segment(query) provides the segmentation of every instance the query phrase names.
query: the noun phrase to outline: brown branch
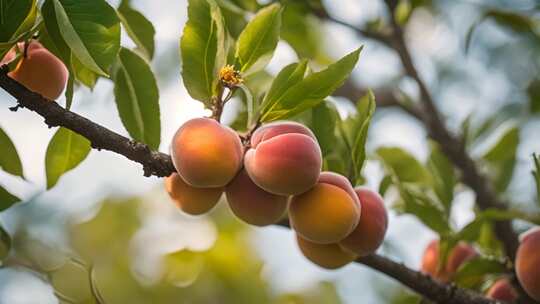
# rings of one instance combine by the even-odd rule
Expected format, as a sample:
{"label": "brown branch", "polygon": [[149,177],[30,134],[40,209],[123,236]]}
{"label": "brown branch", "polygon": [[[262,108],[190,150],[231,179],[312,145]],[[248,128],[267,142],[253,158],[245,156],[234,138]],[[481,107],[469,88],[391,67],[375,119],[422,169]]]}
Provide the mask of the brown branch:
{"label": "brown branch", "polygon": [[[67,128],[89,139],[95,149],[108,150],[123,155],[127,158],[142,165],[146,176],[154,175],[159,177],[168,176],[175,170],[169,155],[162,153],[151,151],[147,145],[131,140],[62,107],[55,102],[47,99],[29,90],[7,75],[7,66],[2,66],[0,72],[0,87],[17,99],[19,107],[23,107],[33,111],[45,118],[45,122],[49,127],[60,126]],[[372,255],[359,259],[357,262],[384,273],[402,283],[418,293],[438,303],[487,304],[494,304],[498,302],[483,297],[471,291],[459,288],[453,285],[447,285],[437,282],[426,276],[403,265],[378,255]],[[284,221],[278,225],[289,227],[288,222]]]}

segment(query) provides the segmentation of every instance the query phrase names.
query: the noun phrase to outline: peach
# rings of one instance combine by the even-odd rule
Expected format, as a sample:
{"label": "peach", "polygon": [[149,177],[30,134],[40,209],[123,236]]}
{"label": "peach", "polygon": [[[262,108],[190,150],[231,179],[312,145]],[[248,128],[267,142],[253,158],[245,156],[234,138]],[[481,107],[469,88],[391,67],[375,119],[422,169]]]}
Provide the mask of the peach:
{"label": "peach", "polygon": [[429,275],[435,279],[442,282],[446,282],[450,281],[461,265],[477,256],[478,254],[476,250],[470,245],[460,241],[450,252],[445,265],[440,265],[439,259],[440,257],[439,244],[439,240],[433,240],[426,248],[423,256],[421,270],[424,273]]}
{"label": "peach", "polygon": [[226,196],[230,207],[233,213],[239,218],[249,224],[260,226],[264,226],[273,224],[279,221],[284,214],[287,207],[288,197],[272,194],[258,187],[250,178],[245,170],[241,170],[237,176],[233,180],[226,188]]}
{"label": "peach", "polygon": [[253,181],[261,188],[271,193],[281,195],[294,195],[302,193],[308,190],[316,184],[321,170],[322,162],[322,156],[320,148],[313,133],[307,128],[300,124],[292,122],[279,122],[266,125],[253,132],[250,143],[251,147],[246,153],[244,162],[246,170]]}
{"label": "peach", "polygon": [[311,190],[293,197],[291,200],[289,211],[289,216],[292,226],[300,236],[309,241],[321,244],[327,244],[336,243],[342,240],[352,232],[359,222],[361,210],[359,202],[354,190],[348,180],[344,177],[338,174],[330,172],[323,172],[320,176],[319,181]]}
{"label": "peach", "polygon": [[530,230],[521,236],[521,242],[518,248],[515,261],[517,278],[525,291],[530,297],[540,302],[540,227],[537,227]]}
{"label": "peach", "polygon": [[384,202],[379,194],[366,188],[360,188],[354,189],[360,201],[361,209],[361,215],[359,223],[353,231],[343,240],[340,243],[344,248],[360,256],[364,256],[375,252],[382,243],[386,233],[388,225],[388,217]]}
{"label": "peach", "polygon": [[354,254],[344,250],[337,244],[319,244],[311,242],[297,235],[297,242],[301,251],[305,257],[318,266],[328,269],[336,269],[344,266],[350,263],[357,258]]}
{"label": "peach", "polygon": [[206,188],[225,187],[236,175],[242,166],[243,148],[239,136],[230,128],[220,125],[217,121],[207,118],[198,118],[187,121],[183,126],[181,126],[174,136],[171,147],[171,151],[173,163],[178,172],[185,182],[194,187]]}
{"label": "peach", "polygon": [[489,289],[486,294],[487,297],[491,299],[504,301],[509,302],[513,302],[518,299],[518,295],[508,279],[504,278],[496,281]]}
{"label": "peach", "polygon": [[[36,41],[31,41],[26,52],[26,56],[21,59],[14,70],[9,73],[9,76],[33,91],[40,94],[48,99],[53,100],[57,99],[63,91],[66,85],[68,78],[68,70],[62,61]],[[13,49],[2,59],[2,63],[8,63],[15,58],[15,50]],[[22,52],[25,44],[19,43],[18,47]]]}
{"label": "peach", "polygon": [[180,209],[186,213],[193,215],[198,215],[206,213],[212,209],[218,202],[223,192],[223,188],[196,188],[189,185],[176,173],[174,173],[165,179],[165,187],[170,197]]}

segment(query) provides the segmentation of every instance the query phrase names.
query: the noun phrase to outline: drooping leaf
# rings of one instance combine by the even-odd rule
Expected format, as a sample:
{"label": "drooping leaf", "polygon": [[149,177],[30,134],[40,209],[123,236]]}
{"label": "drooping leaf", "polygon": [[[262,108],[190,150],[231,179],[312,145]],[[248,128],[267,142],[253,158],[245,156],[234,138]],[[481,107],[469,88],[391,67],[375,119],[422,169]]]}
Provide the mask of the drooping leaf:
{"label": "drooping leaf", "polygon": [[384,197],[384,196],[386,192],[392,184],[392,176],[390,175],[385,175],[385,176],[380,182],[378,191],[380,195]]}
{"label": "drooping leaf", "polygon": [[132,138],[147,144],[155,150],[159,147],[161,134],[159,100],[159,93],[155,77],[151,69],[146,60],[136,53],[125,48],[122,48],[119,54],[113,77],[115,84],[114,90],[117,107],[122,121]]}
{"label": "drooping leaf", "polygon": [[307,69],[307,60],[303,60],[300,62],[291,64],[285,67],[278,73],[273,82],[261,105],[261,113],[267,112],[270,105],[278,99],[282,97],[288,89],[300,82],[303,79]]}
{"label": "drooping leaf", "polygon": [[450,213],[451,206],[454,196],[454,188],[457,183],[457,180],[453,166],[446,156],[435,143],[431,143],[431,154],[430,154],[427,166],[430,171],[433,178],[433,187],[436,194],[448,213]]}
{"label": "drooping leaf", "polygon": [[279,4],[273,4],[259,11],[255,17],[250,21],[239,37],[237,42],[236,53],[241,72],[247,73],[263,69],[269,62],[278,43],[281,25],[281,8]]}
{"label": "drooping leaf", "polygon": [[442,236],[450,235],[452,231],[449,224],[447,215],[442,207],[431,197],[423,191],[406,184],[401,183],[397,178],[394,178],[394,184],[397,185],[402,201],[402,205],[397,205],[396,208],[400,212],[414,215],[425,225]]}
{"label": "drooping leaf", "polygon": [[56,184],[62,175],[78,166],[88,155],[91,149],[90,141],[84,137],[68,129],[61,127],[55,134],[49,143],[46,154],[45,162],[47,182],[47,188],[50,189]]}
{"label": "drooping leaf", "polygon": [[370,90],[366,95],[359,100],[357,104],[358,113],[358,117],[355,119],[358,119],[360,126],[355,136],[355,139],[352,148],[352,158],[354,169],[354,177],[360,177],[361,173],[366,157],[365,145],[367,140],[368,132],[372,117],[375,111],[376,106],[375,97]]}
{"label": "drooping leaf", "polygon": [[335,63],[332,64],[322,71],[311,74],[295,85],[289,88],[282,96],[271,103],[268,107],[268,111],[262,114],[261,121],[267,122],[291,117],[317,105],[341,86],[346,79],[350,74],[358,61],[361,50],[361,48],[344,57]]}
{"label": "drooping leaf", "polygon": [[[46,0],[43,6],[43,16],[46,25],[51,33],[52,24],[56,24],[62,38],[80,62],[89,69],[98,74],[107,77],[109,68],[115,59],[120,47],[120,23],[117,15],[114,9],[104,0]],[[54,40],[59,39],[50,33]]]}
{"label": "drooping leaf", "polygon": [[394,147],[381,147],[375,152],[383,161],[385,165],[392,169],[392,170],[401,182],[406,182],[427,184],[430,180],[429,173],[415,157],[400,148]]}
{"label": "drooping leaf", "polygon": [[464,263],[458,270],[454,277],[454,281],[460,286],[464,288],[472,288],[479,287],[484,281],[488,275],[496,275],[505,273],[507,270],[503,262],[497,260],[492,258],[486,257],[478,257]]}
{"label": "drooping leaf", "polygon": [[0,169],[13,175],[19,176],[24,178],[22,164],[16,149],[13,143],[7,134],[3,130],[0,126]]}
{"label": "drooping leaf", "polygon": [[9,192],[0,185],[0,212],[5,210],[9,208],[16,203],[22,200],[20,200],[20,199]]}
{"label": "drooping leaf", "polygon": [[0,0],[0,42],[7,42],[31,29],[35,22],[37,14],[37,0]]}
{"label": "drooping leaf", "polygon": [[94,72],[82,64],[72,53],[71,61],[72,67],[72,72],[77,80],[88,88],[93,89],[98,79],[99,75]]}
{"label": "drooping leaf", "polygon": [[0,225],[0,267],[2,264],[2,260],[7,257],[8,254],[11,248],[11,238],[4,228]]}
{"label": "drooping leaf", "polygon": [[519,130],[517,126],[513,125],[503,130],[503,131],[498,139],[493,146],[483,154],[483,159],[486,161],[490,175],[495,184],[496,189],[500,192],[505,191],[511,180],[513,173],[516,160],[516,154],[519,143]]}
{"label": "drooping leaf", "polygon": [[323,102],[312,109],[311,114],[311,120],[309,126],[315,135],[317,139],[323,155],[323,157],[327,155],[334,150],[336,142],[335,126],[337,118],[337,114],[336,110],[331,103],[327,102]]}
{"label": "drooping leaf", "polygon": [[188,0],[188,19],[180,43],[182,66],[182,76],[184,84],[189,94],[194,98],[210,106],[212,96],[216,94],[217,72],[225,63],[227,54],[225,36],[225,31],[220,10],[214,0]]}
{"label": "drooping leaf", "polygon": [[122,1],[117,11],[121,21],[126,31],[137,47],[148,60],[152,59],[154,55],[155,43],[154,41],[155,31],[153,24],[140,12],[132,8],[128,0],[122,0]]}

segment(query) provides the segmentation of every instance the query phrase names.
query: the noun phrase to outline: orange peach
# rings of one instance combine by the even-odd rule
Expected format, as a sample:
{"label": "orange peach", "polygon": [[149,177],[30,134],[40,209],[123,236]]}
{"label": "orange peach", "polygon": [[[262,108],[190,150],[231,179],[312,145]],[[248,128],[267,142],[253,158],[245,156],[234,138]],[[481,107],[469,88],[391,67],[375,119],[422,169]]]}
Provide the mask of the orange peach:
{"label": "orange peach", "polygon": [[240,172],[226,188],[226,196],[230,207],[233,213],[239,218],[249,224],[260,226],[264,226],[273,224],[279,221],[284,214],[287,207],[288,197],[272,194],[258,187],[250,178],[245,170],[241,170]]}
{"label": "orange peach", "polygon": [[[54,100],[60,96],[66,85],[68,78],[68,70],[62,61],[36,41],[31,41],[26,50],[26,56],[21,59],[14,70],[9,73],[9,76],[25,86],[29,89],[49,99]],[[14,59],[16,54],[14,48],[2,59],[2,63],[8,63]],[[24,44],[19,43],[18,48],[24,52]]]}
{"label": "orange peach", "polygon": [[491,299],[504,301],[511,302],[518,300],[518,295],[508,279],[504,278],[496,281],[489,289],[486,294],[487,297]]}
{"label": "orange peach", "polygon": [[350,263],[356,259],[355,255],[342,249],[338,244],[319,244],[311,242],[297,235],[297,242],[301,251],[305,257],[318,266],[328,269],[336,269],[344,266]]}
{"label": "orange peach", "polygon": [[322,162],[322,157],[320,148],[313,133],[307,128],[300,124],[291,122],[278,122],[265,125],[254,132],[250,142],[251,148],[247,151],[244,162],[246,170],[253,181],[261,188],[271,193],[281,195],[294,195],[302,193],[308,190],[316,184],[321,170]]}
{"label": "orange peach", "polygon": [[341,175],[329,172],[323,172],[320,176],[319,181],[313,188],[306,192],[293,197],[290,204],[289,213],[291,224],[298,234],[307,240],[321,244],[327,244],[336,243],[342,240],[353,231],[359,222],[361,210],[359,202],[354,190],[348,180]]}
{"label": "orange peach", "polygon": [[194,187],[206,188],[223,187],[229,183],[236,175],[242,166],[243,148],[239,136],[230,128],[220,125],[217,121],[207,118],[197,118],[188,121],[177,131],[173,139],[171,147],[172,160],[176,169],[185,182]]}
{"label": "orange peach", "polygon": [[193,215],[198,215],[206,213],[212,209],[218,202],[223,192],[223,188],[196,188],[189,185],[176,173],[174,173],[165,179],[165,186],[168,193],[171,198],[180,209],[186,213]]}
{"label": "orange peach", "polygon": [[537,227],[530,230],[521,236],[521,242],[518,248],[515,261],[517,277],[521,285],[528,295],[535,300],[540,301],[540,227]]}
{"label": "orange peach", "polygon": [[366,188],[358,188],[354,190],[359,199],[361,207],[361,215],[359,223],[351,234],[350,234],[343,240],[340,243],[344,248],[360,256],[364,256],[375,252],[382,243],[384,239],[388,225],[388,217],[384,202],[379,194]]}
{"label": "orange peach", "polygon": [[433,240],[426,248],[423,256],[421,270],[424,273],[429,275],[435,279],[442,282],[446,282],[450,281],[461,265],[477,256],[478,254],[476,250],[470,245],[460,241],[450,252],[445,265],[440,265],[439,259],[440,257],[439,244],[439,240]]}

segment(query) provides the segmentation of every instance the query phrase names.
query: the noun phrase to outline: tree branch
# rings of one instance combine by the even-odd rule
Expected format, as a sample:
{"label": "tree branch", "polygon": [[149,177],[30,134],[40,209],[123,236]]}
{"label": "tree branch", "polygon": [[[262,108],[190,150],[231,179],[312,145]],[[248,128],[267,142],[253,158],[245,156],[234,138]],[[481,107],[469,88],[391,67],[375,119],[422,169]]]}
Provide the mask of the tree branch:
{"label": "tree branch", "polygon": [[[67,128],[85,137],[92,142],[93,149],[106,150],[114,152],[142,165],[146,176],[154,175],[159,177],[168,176],[175,170],[169,155],[153,151],[146,145],[129,139],[60,106],[55,102],[47,99],[29,90],[7,75],[8,71],[7,66],[2,66],[0,70],[0,87],[17,99],[18,107],[23,107],[35,112],[45,118],[45,122],[49,127],[60,126]],[[440,283],[433,280],[429,277],[384,257],[374,254],[357,260],[357,262],[384,273],[402,283],[418,293],[438,303],[445,304],[461,303],[466,304],[495,304],[499,302],[482,297],[471,291],[454,286]],[[286,221],[278,224],[285,227],[290,227]]]}

